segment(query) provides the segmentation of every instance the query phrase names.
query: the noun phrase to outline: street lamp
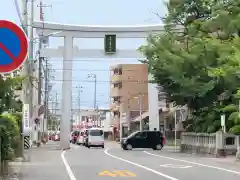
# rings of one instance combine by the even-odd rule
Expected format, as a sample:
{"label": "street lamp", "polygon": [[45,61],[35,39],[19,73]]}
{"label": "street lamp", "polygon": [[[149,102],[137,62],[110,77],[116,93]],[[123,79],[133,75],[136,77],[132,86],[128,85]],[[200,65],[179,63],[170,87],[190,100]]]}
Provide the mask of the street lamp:
{"label": "street lamp", "polygon": [[90,77],[94,78],[94,110],[96,110],[96,86],[97,78],[96,74],[88,74],[88,77],[86,78],[92,78]]}
{"label": "street lamp", "polygon": [[140,116],[139,114],[140,118],[140,131],[143,131],[142,120],[142,98],[143,94],[142,93],[138,93],[140,94],[136,97],[133,98],[138,99],[139,106],[139,110]]}

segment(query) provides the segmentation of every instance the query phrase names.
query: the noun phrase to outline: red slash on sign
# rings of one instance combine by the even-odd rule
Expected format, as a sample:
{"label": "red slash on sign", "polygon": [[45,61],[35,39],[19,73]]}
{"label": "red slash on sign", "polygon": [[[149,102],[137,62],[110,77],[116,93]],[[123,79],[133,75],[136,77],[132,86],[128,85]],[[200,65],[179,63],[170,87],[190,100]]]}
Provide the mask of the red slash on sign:
{"label": "red slash on sign", "polygon": [[28,41],[26,36],[23,30],[16,24],[12,22],[5,20],[0,20],[0,73],[8,73],[15,70],[19,68],[24,61],[27,55],[28,49]]}

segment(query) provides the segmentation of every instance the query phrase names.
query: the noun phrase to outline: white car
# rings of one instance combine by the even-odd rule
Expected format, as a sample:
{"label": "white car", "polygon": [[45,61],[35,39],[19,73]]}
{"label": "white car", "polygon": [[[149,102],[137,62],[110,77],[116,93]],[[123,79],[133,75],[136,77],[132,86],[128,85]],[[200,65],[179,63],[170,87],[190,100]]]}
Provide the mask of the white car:
{"label": "white car", "polygon": [[84,143],[84,130],[81,130],[77,139],[77,140],[76,144],[81,145],[85,144]]}
{"label": "white car", "polygon": [[88,131],[86,140],[85,144],[86,142],[86,147],[90,148],[91,147],[100,147],[104,148],[104,134],[103,129],[99,128],[90,128]]}

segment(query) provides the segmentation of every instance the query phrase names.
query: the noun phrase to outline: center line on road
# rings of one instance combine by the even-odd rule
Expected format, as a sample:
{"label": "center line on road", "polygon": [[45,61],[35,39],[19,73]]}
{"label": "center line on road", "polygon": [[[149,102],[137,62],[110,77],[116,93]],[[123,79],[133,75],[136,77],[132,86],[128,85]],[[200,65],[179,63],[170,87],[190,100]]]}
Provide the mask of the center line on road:
{"label": "center line on road", "polygon": [[109,153],[108,150],[110,149],[105,149],[104,153],[109,156],[116,159],[120,160],[133,165],[146,170],[156,174],[160,176],[164,177],[171,180],[179,180],[175,178],[168,175],[164,174],[160,172],[145,166],[139,164],[125,159],[118,157]]}
{"label": "center line on road", "polygon": [[64,156],[66,151],[64,151],[61,153],[61,157],[66,169],[68,175],[70,179],[71,180],[76,180],[76,176],[75,178],[74,174],[71,169],[65,157],[66,156]]}
{"label": "center line on road", "polygon": [[224,171],[231,173],[237,174],[240,175],[240,172],[238,171],[236,171],[232,170],[219,167],[215,166],[207,165],[195,162],[185,160],[181,159],[178,159],[170,157],[163,156],[147,152],[148,151],[144,151],[144,153],[154,156],[159,157],[165,159],[173,160],[176,161],[183,162],[199,166],[210,168],[219,170]]}

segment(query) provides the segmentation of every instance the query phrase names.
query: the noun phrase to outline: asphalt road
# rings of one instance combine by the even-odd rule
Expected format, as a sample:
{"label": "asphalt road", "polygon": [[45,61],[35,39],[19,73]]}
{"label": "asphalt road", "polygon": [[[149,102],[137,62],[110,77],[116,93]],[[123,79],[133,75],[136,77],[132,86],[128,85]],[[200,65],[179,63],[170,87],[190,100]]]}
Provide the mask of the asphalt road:
{"label": "asphalt road", "polygon": [[170,151],[166,149],[161,151],[146,150],[140,150],[124,151],[118,147],[118,144],[108,143],[105,149],[97,148],[93,148],[89,149],[82,146],[73,145],[72,149],[62,154],[62,158],[70,178],[70,180],[97,180],[118,179],[157,180],[198,180],[213,179],[224,180],[228,179],[235,180],[240,180],[240,165],[233,162],[229,162],[223,159],[216,160],[215,158],[206,158],[170,152]]}

